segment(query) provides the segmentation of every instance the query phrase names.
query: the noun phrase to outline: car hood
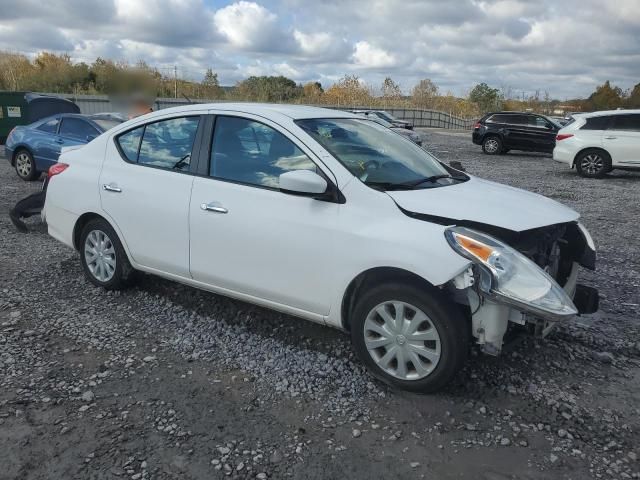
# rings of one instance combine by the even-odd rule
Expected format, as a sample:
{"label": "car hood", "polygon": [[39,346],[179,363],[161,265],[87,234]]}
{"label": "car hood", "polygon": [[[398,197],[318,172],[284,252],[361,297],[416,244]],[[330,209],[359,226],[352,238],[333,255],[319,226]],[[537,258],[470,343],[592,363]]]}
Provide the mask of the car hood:
{"label": "car hood", "polygon": [[512,187],[470,176],[468,181],[448,186],[404,191],[391,191],[387,192],[401,208],[412,213],[438,217],[448,223],[465,222],[481,223],[517,232],[545,226],[578,220],[579,216],[577,212],[555,201],[540,195]]}

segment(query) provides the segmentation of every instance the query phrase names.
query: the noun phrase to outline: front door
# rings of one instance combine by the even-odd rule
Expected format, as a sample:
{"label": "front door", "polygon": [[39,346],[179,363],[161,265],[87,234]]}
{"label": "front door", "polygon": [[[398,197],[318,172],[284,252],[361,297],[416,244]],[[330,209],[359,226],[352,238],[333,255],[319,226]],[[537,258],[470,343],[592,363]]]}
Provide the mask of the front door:
{"label": "front door", "polygon": [[207,177],[195,177],[190,208],[191,256],[191,274],[194,279],[216,287],[296,309],[321,315],[328,315],[331,302],[332,257],[334,248],[334,231],[341,205],[311,198],[286,194],[278,190],[279,174],[292,170],[303,169],[318,171],[319,167],[311,159],[313,154],[274,124],[245,114],[241,116],[216,116]]}
{"label": "front door", "polygon": [[190,173],[192,151],[199,126],[203,123],[199,115],[191,116],[164,119],[135,128],[115,137],[114,142],[109,142],[99,182],[102,206],[120,230],[121,238],[128,248],[133,260],[140,265],[166,273],[189,278],[189,204],[193,177]]}
{"label": "front door", "polygon": [[544,118],[536,115],[530,115],[529,118],[530,125],[529,126],[529,137],[530,135],[533,150],[541,152],[552,152],[555,146],[555,140],[557,133],[557,128]]}

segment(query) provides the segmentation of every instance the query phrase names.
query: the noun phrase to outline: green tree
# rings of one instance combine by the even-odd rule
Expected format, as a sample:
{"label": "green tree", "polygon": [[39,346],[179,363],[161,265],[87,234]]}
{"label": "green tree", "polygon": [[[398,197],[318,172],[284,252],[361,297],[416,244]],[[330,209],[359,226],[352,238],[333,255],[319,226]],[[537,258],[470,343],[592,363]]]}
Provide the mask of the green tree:
{"label": "green tree", "polygon": [[616,86],[612,86],[608,80],[604,84],[597,87],[595,92],[591,94],[587,101],[588,108],[592,110],[606,110],[618,108],[622,105],[622,89]]}
{"label": "green tree", "polygon": [[251,101],[276,102],[283,102],[295,99],[302,94],[302,87],[299,86],[292,80],[283,76],[252,76],[238,83],[234,91],[234,96],[241,99]]}
{"label": "green tree", "polygon": [[218,98],[222,96],[222,90],[220,87],[217,73],[214,73],[212,69],[208,68],[203,79],[201,83],[202,89],[202,94],[207,98]]}
{"label": "green tree", "polygon": [[626,101],[627,107],[632,108],[640,108],[640,83],[637,83],[630,92]]}
{"label": "green tree", "polygon": [[483,114],[493,110],[498,110],[502,108],[503,99],[498,89],[489,86],[484,82],[475,86],[471,91],[469,95],[469,100],[478,105],[478,107]]}

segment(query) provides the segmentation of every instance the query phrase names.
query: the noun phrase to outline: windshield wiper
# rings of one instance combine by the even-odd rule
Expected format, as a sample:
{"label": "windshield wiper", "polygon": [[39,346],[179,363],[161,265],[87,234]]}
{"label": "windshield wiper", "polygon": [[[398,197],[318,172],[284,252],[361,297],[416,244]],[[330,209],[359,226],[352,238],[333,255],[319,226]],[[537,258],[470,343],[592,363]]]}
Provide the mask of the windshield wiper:
{"label": "windshield wiper", "polygon": [[439,179],[448,178],[455,178],[448,174],[441,174],[439,175],[435,175],[428,177],[419,178],[419,179],[406,182],[403,182],[397,185],[405,186],[411,188],[415,187],[423,183],[434,182]]}

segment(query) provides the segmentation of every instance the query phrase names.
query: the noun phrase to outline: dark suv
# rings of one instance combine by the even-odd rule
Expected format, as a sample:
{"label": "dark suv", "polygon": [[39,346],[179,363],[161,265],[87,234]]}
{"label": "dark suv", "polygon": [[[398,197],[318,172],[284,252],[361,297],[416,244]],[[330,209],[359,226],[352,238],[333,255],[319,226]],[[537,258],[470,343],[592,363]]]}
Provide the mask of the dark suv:
{"label": "dark suv", "polygon": [[549,118],[538,114],[523,112],[497,112],[487,114],[474,125],[472,139],[475,144],[481,145],[485,154],[493,155],[506,153],[511,149],[528,151],[545,152],[551,153],[555,146],[556,135],[561,126]]}

